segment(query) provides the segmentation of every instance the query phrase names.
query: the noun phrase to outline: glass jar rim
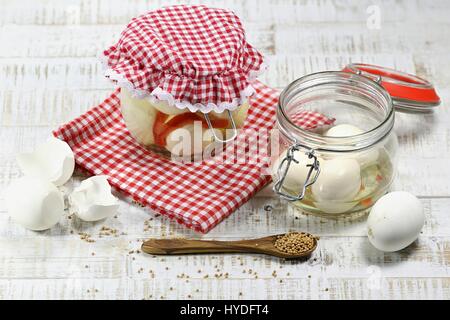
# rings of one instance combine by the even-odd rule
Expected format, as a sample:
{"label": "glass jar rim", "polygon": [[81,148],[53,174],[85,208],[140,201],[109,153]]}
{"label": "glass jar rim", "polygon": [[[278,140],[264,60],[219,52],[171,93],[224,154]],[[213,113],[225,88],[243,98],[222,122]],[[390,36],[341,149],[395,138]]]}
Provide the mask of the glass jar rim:
{"label": "glass jar rim", "polygon": [[[394,124],[394,110],[392,98],[386,90],[379,84],[371,79],[361,75],[340,71],[323,71],[306,75],[297,79],[292,82],[281,92],[277,108],[277,122],[282,132],[291,139],[296,144],[298,139],[292,137],[289,131],[297,133],[303,139],[302,143],[308,145],[317,150],[332,152],[349,152],[367,148],[379,142],[391,132]],[[320,79],[326,80],[330,77],[336,77],[363,84],[372,89],[383,97],[385,101],[386,112],[383,119],[374,127],[360,134],[344,137],[327,137],[315,132],[310,131],[295,124],[285,112],[284,107],[287,103],[285,99],[292,90],[297,86],[308,81]],[[300,90],[297,94],[312,87],[307,85],[306,88]],[[280,118],[283,120],[285,125],[281,124]],[[330,84],[334,81],[323,82]]]}

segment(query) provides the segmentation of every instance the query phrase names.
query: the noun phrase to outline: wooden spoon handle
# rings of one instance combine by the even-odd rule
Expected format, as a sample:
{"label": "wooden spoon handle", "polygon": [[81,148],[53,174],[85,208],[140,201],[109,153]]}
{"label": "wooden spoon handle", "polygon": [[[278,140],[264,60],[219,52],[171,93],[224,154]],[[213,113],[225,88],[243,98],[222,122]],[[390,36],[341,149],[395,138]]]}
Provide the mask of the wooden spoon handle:
{"label": "wooden spoon handle", "polygon": [[149,239],[143,243],[142,248],[143,251],[150,254],[163,255],[189,254],[196,253],[228,253],[251,252],[251,248],[245,246],[245,241],[214,241],[183,239]]}

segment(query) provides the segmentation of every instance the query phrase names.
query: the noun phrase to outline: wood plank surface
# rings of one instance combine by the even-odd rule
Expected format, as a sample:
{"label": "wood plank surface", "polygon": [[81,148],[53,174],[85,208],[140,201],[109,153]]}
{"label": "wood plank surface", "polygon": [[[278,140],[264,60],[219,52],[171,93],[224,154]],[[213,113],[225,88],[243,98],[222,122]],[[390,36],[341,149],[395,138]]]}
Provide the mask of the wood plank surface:
{"label": "wood plank surface", "polygon": [[[115,41],[131,18],[157,7],[183,1],[140,0],[20,0],[2,0],[0,14],[0,215],[0,299],[315,299],[450,299],[450,293],[450,132],[450,113],[447,108],[450,97],[450,67],[448,63],[450,24],[450,1],[375,1],[381,19],[379,28],[371,28],[367,23],[374,1],[315,0],[258,0],[184,1],[233,9],[243,20],[249,40],[269,58],[270,68],[260,79],[279,90],[296,78],[312,72],[340,69],[350,62],[363,62],[383,65],[423,76],[435,84],[442,99],[442,106],[433,113],[425,115],[397,114],[395,129],[399,139],[398,174],[392,189],[409,191],[419,196],[425,206],[426,224],[417,242],[399,253],[382,253],[372,248],[365,235],[365,216],[337,220],[306,216],[272,195],[269,189],[263,191],[206,235],[201,235],[125,201],[121,201],[117,217],[94,223],[83,222],[66,213],[57,226],[45,232],[28,231],[12,222],[6,211],[3,189],[21,174],[15,161],[16,153],[28,151],[41,142],[60,124],[76,117],[106,97],[113,87],[102,75],[102,69],[96,57],[100,51]],[[303,230],[320,236],[319,247],[308,261],[287,261],[269,257],[235,254],[168,257],[145,255],[139,252],[140,242],[148,237],[186,237],[212,239],[232,239],[249,238],[284,232],[289,230]],[[100,235],[103,225],[118,231],[114,236]],[[78,233],[88,233],[95,242],[85,242]],[[83,177],[75,176],[68,186],[77,184]],[[274,207],[270,212],[263,209],[266,205]]]}

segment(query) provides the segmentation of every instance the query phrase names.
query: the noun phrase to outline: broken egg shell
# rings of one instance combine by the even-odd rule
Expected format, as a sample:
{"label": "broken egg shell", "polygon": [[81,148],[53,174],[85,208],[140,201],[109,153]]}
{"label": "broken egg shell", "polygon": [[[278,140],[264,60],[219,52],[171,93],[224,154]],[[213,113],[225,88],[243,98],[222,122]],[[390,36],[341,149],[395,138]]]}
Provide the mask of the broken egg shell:
{"label": "broken egg shell", "polygon": [[24,176],[14,181],[9,187],[6,192],[6,199],[8,211],[13,220],[28,229],[36,231],[46,230],[57,224],[64,212],[64,197],[54,184],[39,178],[28,176]]}
{"label": "broken egg shell", "polygon": [[422,204],[418,198],[408,192],[396,191],[387,194],[380,198],[371,209],[367,222],[367,232],[369,240],[373,246],[379,250],[387,252],[394,252],[405,248],[415,241],[418,237],[425,221],[425,217]]}
{"label": "broken egg shell", "polygon": [[67,182],[72,176],[75,166],[75,161],[73,152],[67,143],[61,140],[51,136],[45,143],[37,146],[34,152],[30,153],[25,153],[17,155],[17,161],[20,168],[25,175],[42,179],[50,182],[58,186],[60,186]]}
{"label": "broken egg shell", "polygon": [[118,199],[112,195],[110,186],[107,180],[107,176],[102,175],[100,176],[94,176],[82,181],[80,185],[74,189],[74,190],[69,196],[69,202],[71,206],[71,210],[82,220],[91,222],[101,220],[111,216],[115,214],[119,206]]}

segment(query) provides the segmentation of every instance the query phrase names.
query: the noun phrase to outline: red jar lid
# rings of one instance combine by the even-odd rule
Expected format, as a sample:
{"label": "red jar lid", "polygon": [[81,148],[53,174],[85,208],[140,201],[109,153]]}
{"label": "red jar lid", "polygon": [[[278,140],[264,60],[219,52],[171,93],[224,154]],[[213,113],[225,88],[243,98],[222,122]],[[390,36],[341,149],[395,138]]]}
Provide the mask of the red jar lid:
{"label": "red jar lid", "polygon": [[393,69],[367,64],[354,63],[346,66],[343,71],[362,75],[372,79],[380,84],[391,96],[394,106],[399,109],[407,111],[421,112],[425,112],[439,105],[441,101],[435,89],[431,83],[426,80],[416,76]]}

